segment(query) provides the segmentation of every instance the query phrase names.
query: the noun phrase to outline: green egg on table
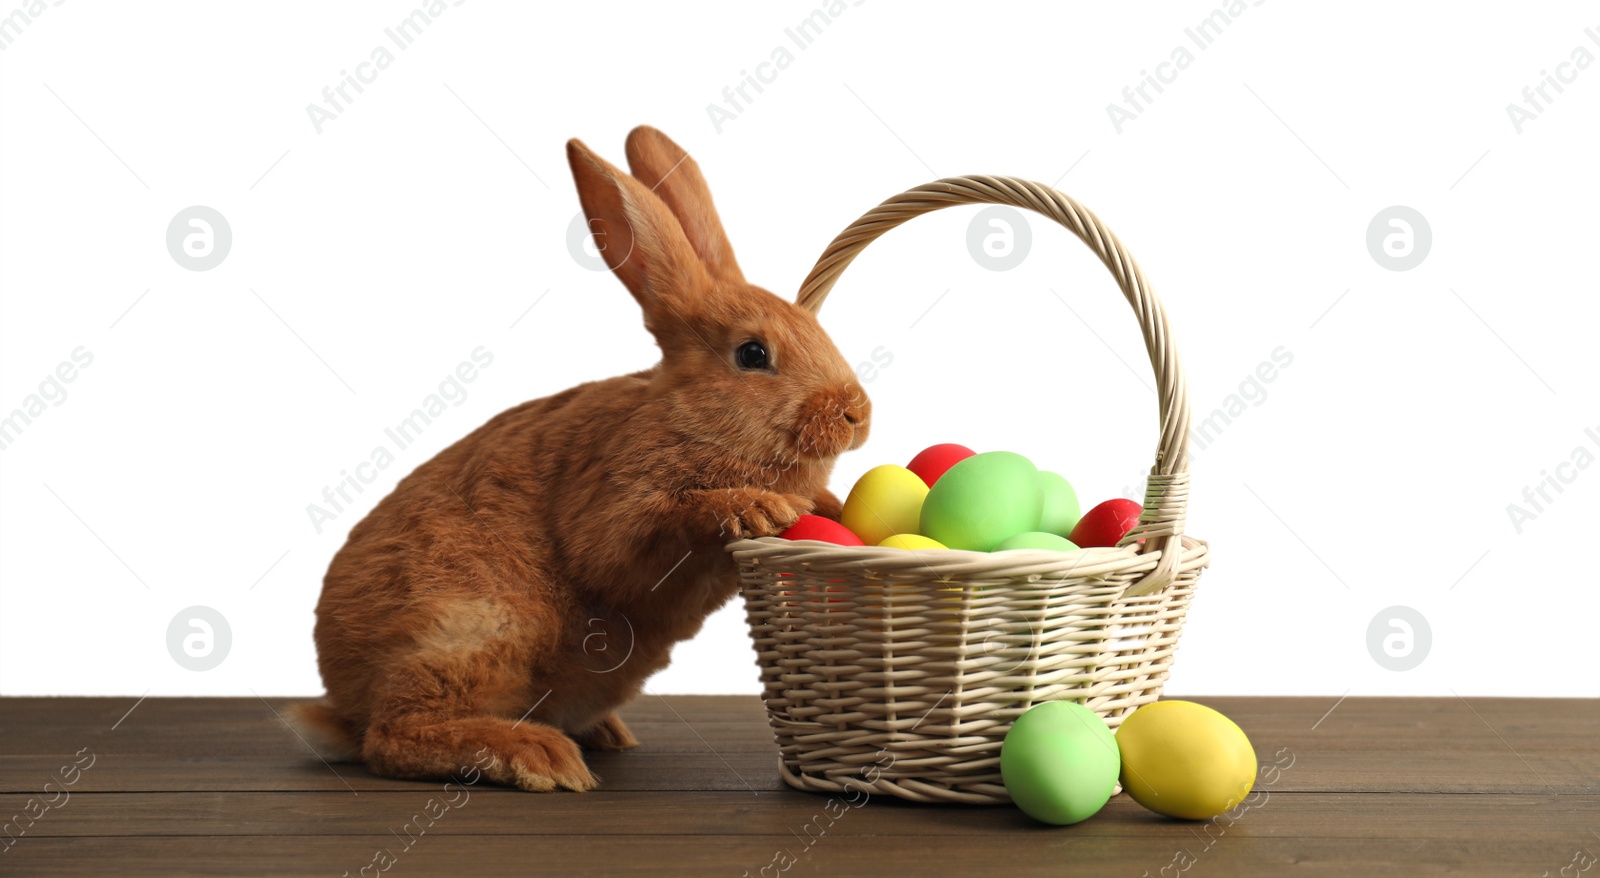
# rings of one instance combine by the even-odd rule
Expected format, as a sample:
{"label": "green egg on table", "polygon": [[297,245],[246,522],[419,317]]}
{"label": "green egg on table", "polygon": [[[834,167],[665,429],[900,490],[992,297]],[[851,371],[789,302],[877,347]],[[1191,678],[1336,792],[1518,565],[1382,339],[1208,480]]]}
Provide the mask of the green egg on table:
{"label": "green egg on table", "polygon": [[1065,537],[1069,535],[1081,516],[1079,501],[1074,488],[1062,475],[1048,471],[1039,471],[1037,475],[1042,497],[1042,511],[1037,530],[1056,534]]}
{"label": "green egg on table", "polygon": [[996,552],[1020,549],[1045,550],[1063,552],[1077,551],[1080,547],[1065,538],[1054,533],[1039,531],[1032,531],[1013,535],[1002,541],[992,550]]}
{"label": "green egg on table", "polygon": [[896,465],[882,465],[870,469],[857,480],[844,503],[840,523],[862,538],[867,545],[877,545],[890,536],[918,532],[921,508],[929,489],[921,477],[904,467]]}
{"label": "green egg on table", "polygon": [[1122,783],[1125,791],[1137,802],[1150,810],[1172,817],[1195,820],[1209,819],[1234,807],[1249,794],[1259,767],[1254,750],[1245,733],[1230,719],[1209,707],[1186,701],[1162,701],[1140,707],[1124,719],[1116,735],[1122,754]]}
{"label": "green egg on table", "polygon": [[1033,707],[1016,720],[1004,739],[1001,754],[1001,773],[1006,790],[1016,804],[1031,817],[1046,823],[1065,826],[1085,820],[1103,808],[1115,789],[1121,760],[1116,739],[1101,717],[1077,702],[1050,702]]}
{"label": "green egg on table", "polygon": [[999,451],[978,454],[957,462],[937,480],[922,503],[918,532],[955,549],[990,551],[1004,539],[1016,534],[1037,529],[1042,509],[1042,497],[1036,468],[1027,458],[1015,453]]}

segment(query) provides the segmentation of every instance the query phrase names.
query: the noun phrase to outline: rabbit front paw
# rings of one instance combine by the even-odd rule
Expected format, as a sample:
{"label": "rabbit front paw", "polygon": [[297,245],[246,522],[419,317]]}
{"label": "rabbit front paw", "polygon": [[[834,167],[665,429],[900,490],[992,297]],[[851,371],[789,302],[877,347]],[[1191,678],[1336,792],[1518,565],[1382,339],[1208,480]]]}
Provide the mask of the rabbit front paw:
{"label": "rabbit front paw", "polygon": [[793,494],[781,494],[756,488],[711,489],[698,494],[709,519],[716,524],[718,538],[724,541],[777,535],[795,523],[801,515],[808,513],[813,507],[812,501],[802,496]]}

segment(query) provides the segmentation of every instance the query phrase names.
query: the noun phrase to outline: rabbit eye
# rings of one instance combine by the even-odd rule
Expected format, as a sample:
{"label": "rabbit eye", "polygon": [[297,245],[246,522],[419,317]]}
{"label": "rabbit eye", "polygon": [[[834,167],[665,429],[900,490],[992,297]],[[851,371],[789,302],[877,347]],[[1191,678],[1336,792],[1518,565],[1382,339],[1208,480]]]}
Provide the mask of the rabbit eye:
{"label": "rabbit eye", "polygon": [[747,370],[763,370],[769,368],[769,359],[767,349],[760,341],[751,340],[743,343],[736,349],[735,360],[739,368]]}

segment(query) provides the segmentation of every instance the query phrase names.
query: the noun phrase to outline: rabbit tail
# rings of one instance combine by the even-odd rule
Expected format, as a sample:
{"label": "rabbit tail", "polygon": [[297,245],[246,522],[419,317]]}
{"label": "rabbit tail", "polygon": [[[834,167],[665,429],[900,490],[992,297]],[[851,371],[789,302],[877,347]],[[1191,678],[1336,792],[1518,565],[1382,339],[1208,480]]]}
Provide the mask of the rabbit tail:
{"label": "rabbit tail", "polygon": [[290,705],[287,718],[292,729],[323,759],[330,762],[351,762],[360,761],[361,741],[337,715],[326,699]]}

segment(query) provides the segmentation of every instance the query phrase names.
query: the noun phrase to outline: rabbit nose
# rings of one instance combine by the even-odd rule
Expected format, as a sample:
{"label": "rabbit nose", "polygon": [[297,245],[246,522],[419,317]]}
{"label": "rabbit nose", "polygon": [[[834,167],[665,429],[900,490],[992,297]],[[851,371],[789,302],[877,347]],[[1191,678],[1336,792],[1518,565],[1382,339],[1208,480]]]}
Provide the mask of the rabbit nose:
{"label": "rabbit nose", "polygon": [[845,421],[853,428],[859,428],[868,423],[870,419],[871,405],[864,393],[858,389],[841,399],[840,413]]}
{"label": "rabbit nose", "polygon": [[850,449],[859,448],[865,441],[870,430],[871,410],[871,403],[859,388],[843,409],[843,418],[848,425],[851,434]]}

